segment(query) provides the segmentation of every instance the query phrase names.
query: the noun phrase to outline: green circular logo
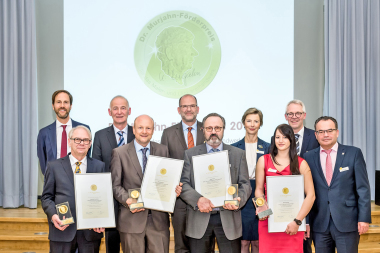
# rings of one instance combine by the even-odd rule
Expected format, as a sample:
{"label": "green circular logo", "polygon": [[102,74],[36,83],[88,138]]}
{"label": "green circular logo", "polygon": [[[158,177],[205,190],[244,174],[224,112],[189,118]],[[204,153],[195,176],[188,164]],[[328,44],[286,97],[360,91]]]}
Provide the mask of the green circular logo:
{"label": "green circular logo", "polygon": [[140,77],[149,88],[160,95],[171,98],[178,98],[185,94],[197,94],[208,86],[212,81],[216,75],[220,65],[221,55],[221,49],[219,40],[215,31],[207,21],[198,15],[187,11],[171,11],[160,14],[149,21],[142,30],[139,35],[135,44],[134,57],[136,67]]}

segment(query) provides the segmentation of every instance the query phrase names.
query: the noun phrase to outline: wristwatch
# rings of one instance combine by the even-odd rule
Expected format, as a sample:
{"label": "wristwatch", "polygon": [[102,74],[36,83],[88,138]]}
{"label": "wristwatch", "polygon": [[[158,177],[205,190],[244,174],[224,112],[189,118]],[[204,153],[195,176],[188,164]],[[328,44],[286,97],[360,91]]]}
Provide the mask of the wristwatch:
{"label": "wristwatch", "polygon": [[297,225],[300,226],[302,223],[303,222],[295,218],[294,220]]}

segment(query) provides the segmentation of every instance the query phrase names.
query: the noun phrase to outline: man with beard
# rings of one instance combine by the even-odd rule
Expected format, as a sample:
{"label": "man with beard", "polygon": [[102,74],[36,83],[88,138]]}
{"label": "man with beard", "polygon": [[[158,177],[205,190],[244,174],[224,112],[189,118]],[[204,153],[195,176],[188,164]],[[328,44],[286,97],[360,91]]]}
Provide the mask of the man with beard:
{"label": "man with beard", "polygon": [[[197,100],[195,96],[188,94],[186,94],[179,99],[179,106],[177,109],[178,113],[181,115],[182,121],[175,125],[164,130],[162,135],[161,144],[167,145],[169,152],[169,157],[171,158],[183,160],[185,151],[197,145],[204,143],[204,138],[202,130],[202,122],[197,121],[196,117],[199,112],[199,108],[197,104]],[[172,215],[172,221],[174,230],[175,248],[175,253],[184,253],[189,252],[189,248],[188,239],[185,234],[186,220],[186,203],[181,198],[177,198],[174,211]]]}
{"label": "man with beard", "polygon": [[[220,253],[229,252],[233,252],[240,253],[241,249],[240,238],[242,235],[241,215],[240,208],[244,206],[250,195],[252,190],[250,184],[245,152],[238,148],[226,144],[222,142],[225,125],[225,121],[223,117],[216,113],[212,113],[203,118],[203,132],[206,143],[185,151],[184,160],[184,165],[181,180],[183,183],[181,197],[189,206],[187,210],[187,219],[186,234],[189,238],[190,252],[210,252],[215,236],[219,246]],[[195,190],[195,186],[193,168],[192,157],[204,154],[221,151],[228,150],[228,153],[230,165],[231,183],[239,185],[238,192],[239,207],[227,203],[222,207],[215,207],[211,201],[200,194]]]}
{"label": "man with beard", "polygon": [[[53,93],[52,98],[52,107],[56,114],[56,121],[40,130],[38,135],[37,142],[37,153],[39,160],[42,173],[45,174],[47,163],[49,161],[65,157],[70,153],[71,149],[68,145],[67,133],[69,133],[71,129],[79,125],[85,126],[90,129],[87,125],[72,120],[69,116],[72,107],[73,97],[68,91],[64,90],[58,90]],[[87,155],[88,157],[91,152],[91,146],[87,154]]]}

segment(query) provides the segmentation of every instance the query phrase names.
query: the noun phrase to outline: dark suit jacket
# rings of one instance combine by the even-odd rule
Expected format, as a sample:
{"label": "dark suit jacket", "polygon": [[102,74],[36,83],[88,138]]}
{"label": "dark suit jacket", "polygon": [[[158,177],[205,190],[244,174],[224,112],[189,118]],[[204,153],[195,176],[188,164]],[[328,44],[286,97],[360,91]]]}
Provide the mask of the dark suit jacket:
{"label": "dark suit jacket", "polygon": [[[305,154],[305,159],[309,165],[311,170],[315,189],[316,199],[312,208],[309,214],[311,229],[315,232],[326,232],[329,222],[329,218],[331,216],[335,225],[340,232],[349,232],[358,231],[358,227],[357,222],[371,222],[371,200],[370,189],[366,167],[363,155],[360,149],[355,147],[339,144],[338,147],[337,157],[330,186],[328,185],[322,170],[320,159],[320,148],[317,148]],[[340,171],[340,168],[345,168],[348,167],[348,170]]]}
{"label": "dark suit jacket", "polygon": [[[145,230],[147,221],[148,213],[147,208],[145,211],[136,213],[131,213],[129,208],[126,203],[129,196],[128,193],[128,189],[141,188],[142,179],[143,179],[142,169],[138,160],[135,147],[133,142],[129,143],[129,144],[116,148],[112,151],[112,156],[111,167],[112,179],[114,198],[120,202],[117,223],[117,230],[124,233],[141,233]],[[151,210],[155,229],[160,231],[169,229],[169,217],[168,213]],[[166,146],[154,142],[150,142],[150,155],[165,157],[168,157],[168,151]]]}
{"label": "dark suit jacket", "polygon": [[[199,155],[206,154],[207,152],[206,144],[203,144],[185,151],[184,167],[182,173],[181,181],[183,185],[180,197],[188,204],[187,209],[187,217],[186,236],[198,239],[202,238],[208,225],[210,217],[210,213],[201,213],[196,207],[199,198],[203,196],[195,190],[195,183],[194,179],[192,157]],[[245,151],[242,150],[223,143],[223,150],[228,150],[231,178],[231,184],[239,184],[238,195],[241,199],[240,203],[240,207],[243,207],[251,194],[252,189],[249,180]],[[225,210],[221,208],[220,216],[224,232],[226,236],[229,240],[233,240],[242,236],[242,224],[240,208],[235,211]]]}
{"label": "dark suit jacket", "polygon": [[[48,163],[45,175],[44,187],[41,199],[42,207],[48,219],[49,229],[49,240],[61,242],[71,242],[74,238],[76,234],[76,224],[71,224],[63,231],[58,230],[51,221],[53,215],[58,213],[57,212],[55,205],[68,201],[74,221],[76,221],[75,191],[74,188],[74,174],[70,162],[69,154],[63,158],[52,161]],[[104,172],[105,166],[103,162],[91,158],[87,158],[87,173],[100,173]],[[84,234],[87,241],[91,241],[100,239],[103,237],[103,233],[97,233],[92,230],[84,230]]]}
{"label": "dark suit jacket", "polygon": [[[57,158],[57,148],[56,125],[56,121],[53,122],[53,123],[41,129],[39,132],[37,140],[37,155],[39,159],[42,174],[45,174],[47,163],[47,162],[58,159]],[[72,120],[72,126],[73,128],[79,125],[81,125],[85,126],[90,129],[90,127],[89,126],[76,121]],[[89,157],[91,153],[91,148],[90,148],[87,155]],[[68,137],[68,132],[67,135]]]}
{"label": "dark suit jacket", "polygon": [[[112,150],[117,147],[117,143],[116,139],[113,125],[98,131],[95,134],[93,146],[92,158],[105,162],[105,171],[110,173],[110,167],[112,156]],[[134,140],[135,136],[134,136],[132,127],[128,125],[128,134],[126,143],[129,143]],[[119,203],[115,198],[114,200],[115,224],[117,224],[117,220],[119,207]]]}
{"label": "dark suit jacket", "polygon": [[304,132],[302,144],[301,148],[300,157],[304,158],[304,156],[307,152],[316,148],[320,146],[315,136],[315,131],[314,131],[311,129],[304,127]]}
{"label": "dark suit jacket", "polygon": [[[259,158],[265,154],[268,154],[270,149],[270,144],[266,142],[259,138],[258,139],[257,146],[257,150],[264,152],[262,153],[257,153],[257,157],[256,162],[257,162]],[[237,142],[230,145],[239,148],[243,150],[245,150],[245,136],[244,138]]]}

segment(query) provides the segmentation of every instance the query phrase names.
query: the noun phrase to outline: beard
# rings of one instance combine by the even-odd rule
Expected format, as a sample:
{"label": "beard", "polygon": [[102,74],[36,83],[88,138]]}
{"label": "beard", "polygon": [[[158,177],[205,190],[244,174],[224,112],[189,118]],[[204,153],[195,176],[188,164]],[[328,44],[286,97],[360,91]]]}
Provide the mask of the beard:
{"label": "beard", "polygon": [[[222,135],[220,139],[219,136],[217,134],[213,134],[207,139],[208,138],[204,138],[206,139],[206,143],[210,145],[220,145],[222,143],[223,135]],[[216,137],[216,139],[211,139],[214,137]]]}
{"label": "beard", "polygon": [[[71,109],[67,110],[64,108],[58,108],[54,110],[57,116],[58,117],[62,119],[66,119],[69,115],[70,111],[70,110]],[[66,113],[64,115],[60,115],[59,110],[61,110],[61,109],[65,110]]]}

